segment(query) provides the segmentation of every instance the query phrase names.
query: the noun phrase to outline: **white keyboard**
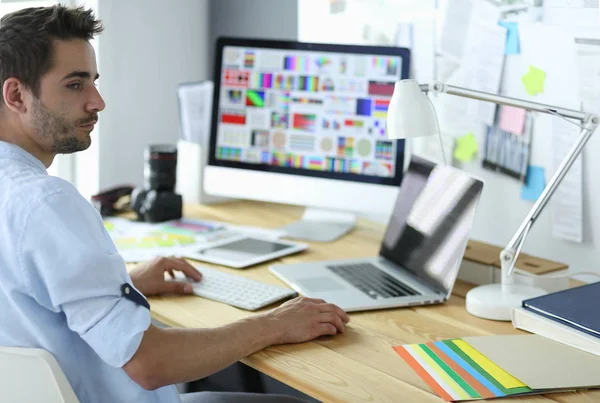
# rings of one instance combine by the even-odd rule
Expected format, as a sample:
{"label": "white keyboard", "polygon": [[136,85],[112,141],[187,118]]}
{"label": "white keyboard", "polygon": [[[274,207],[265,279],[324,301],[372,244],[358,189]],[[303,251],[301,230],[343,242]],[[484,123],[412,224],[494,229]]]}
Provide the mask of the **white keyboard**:
{"label": "white keyboard", "polygon": [[203,297],[224,303],[247,310],[255,310],[282,299],[297,296],[296,292],[287,288],[271,285],[239,276],[226,273],[202,266],[196,266],[203,276],[201,282],[194,282],[193,280],[186,278],[182,272],[176,272],[175,280],[182,281],[188,281],[193,284],[194,294]]}

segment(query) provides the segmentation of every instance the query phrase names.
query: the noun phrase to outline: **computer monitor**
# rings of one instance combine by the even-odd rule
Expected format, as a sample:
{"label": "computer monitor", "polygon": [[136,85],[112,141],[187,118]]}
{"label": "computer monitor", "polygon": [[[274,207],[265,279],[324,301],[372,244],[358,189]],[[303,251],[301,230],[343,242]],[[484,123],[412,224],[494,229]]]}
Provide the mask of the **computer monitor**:
{"label": "computer monitor", "polygon": [[213,110],[208,162],[204,171],[204,188],[208,194],[300,205],[319,209],[307,209],[301,221],[286,227],[287,235],[293,238],[327,241],[342,235],[353,227],[356,213],[386,213],[392,210],[401,181],[404,162],[404,140],[388,140],[385,134],[387,109],[397,80],[408,78],[410,54],[406,48],[305,43],[289,41],[231,38],[218,38],[216,47]]}

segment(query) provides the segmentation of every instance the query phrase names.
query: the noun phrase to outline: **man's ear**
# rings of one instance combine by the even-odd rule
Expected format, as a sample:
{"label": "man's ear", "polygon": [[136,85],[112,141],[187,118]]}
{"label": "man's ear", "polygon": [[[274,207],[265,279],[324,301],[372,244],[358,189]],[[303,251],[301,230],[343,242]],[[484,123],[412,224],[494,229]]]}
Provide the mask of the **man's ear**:
{"label": "man's ear", "polygon": [[3,84],[3,99],[8,109],[14,112],[19,113],[23,113],[27,111],[27,108],[24,101],[24,95],[25,87],[22,81],[14,77],[10,77]]}

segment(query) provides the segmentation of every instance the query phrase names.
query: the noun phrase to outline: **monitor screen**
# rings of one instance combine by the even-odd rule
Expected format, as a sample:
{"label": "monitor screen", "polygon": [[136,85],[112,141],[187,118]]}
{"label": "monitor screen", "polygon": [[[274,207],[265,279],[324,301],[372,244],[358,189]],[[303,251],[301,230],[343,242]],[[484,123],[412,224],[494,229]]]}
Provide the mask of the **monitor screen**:
{"label": "monitor screen", "polygon": [[404,157],[404,142],[386,139],[386,117],[395,82],[408,77],[409,63],[409,51],[403,48],[317,44],[292,42],[226,38],[220,38],[217,45],[214,104],[209,160],[209,165],[390,185],[398,185],[401,181]]}

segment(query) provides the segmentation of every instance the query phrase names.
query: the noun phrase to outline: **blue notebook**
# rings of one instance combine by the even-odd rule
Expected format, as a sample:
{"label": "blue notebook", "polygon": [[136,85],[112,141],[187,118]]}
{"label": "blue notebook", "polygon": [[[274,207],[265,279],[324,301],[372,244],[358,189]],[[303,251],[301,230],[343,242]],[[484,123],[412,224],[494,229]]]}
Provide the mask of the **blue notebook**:
{"label": "blue notebook", "polygon": [[600,315],[597,313],[600,308],[600,282],[590,284],[565,290],[530,299],[524,300],[522,304],[525,309],[554,320],[596,337],[600,338]]}

